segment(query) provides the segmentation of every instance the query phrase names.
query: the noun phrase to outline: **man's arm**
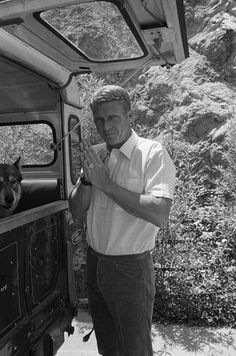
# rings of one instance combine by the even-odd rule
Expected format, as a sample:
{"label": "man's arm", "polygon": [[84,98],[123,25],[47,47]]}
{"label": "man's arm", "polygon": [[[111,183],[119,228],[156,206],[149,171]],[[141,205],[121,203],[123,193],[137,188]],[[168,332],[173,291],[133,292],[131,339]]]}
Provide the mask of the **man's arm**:
{"label": "man's arm", "polygon": [[[70,194],[68,201],[69,201],[69,208],[72,214],[73,220],[76,221],[81,221],[82,218],[85,213],[88,209],[90,205],[91,199],[91,185],[85,185],[83,184],[78,180],[74,188]],[[82,142],[80,144],[80,153],[79,151],[81,166],[82,166],[85,180],[86,181],[90,183],[89,177],[84,169],[84,163],[85,159],[84,152],[84,146]]]}
{"label": "man's arm", "polygon": [[172,201],[171,199],[162,197],[156,197],[150,194],[142,194],[127,190],[127,189],[122,187],[110,180],[108,184],[103,188],[103,192],[111,199],[121,207],[125,210],[132,215],[147,221],[159,227],[163,227],[165,223],[168,218],[170,212]]}
{"label": "man's arm", "polygon": [[129,213],[137,217],[147,221],[159,227],[163,226],[169,215],[172,199],[161,197],[156,197],[150,194],[142,194],[134,192],[122,187],[110,179],[108,172],[99,156],[95,152],[90,144],[86,143],[84,146],[84,169],[89,180],[95,188],[100,190],[116,203]]}
{"label": "man's arm", "polygon": [[76,220],[80,221],[82,218],[84,214],[88,209],[90,204],[91,198],[91,186],[77,183],[74,188],[70,194],[69,199],[69,208],[72,214],[73,220],[76,221]]}

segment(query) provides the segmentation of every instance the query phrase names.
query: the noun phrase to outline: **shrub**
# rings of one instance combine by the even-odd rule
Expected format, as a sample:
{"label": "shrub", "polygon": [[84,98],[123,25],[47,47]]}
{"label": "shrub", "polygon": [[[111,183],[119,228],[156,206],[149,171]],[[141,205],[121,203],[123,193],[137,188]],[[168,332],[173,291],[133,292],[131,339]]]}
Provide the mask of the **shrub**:
{"label": "shrub", "polygon": [[169,222],[167,226],[158,233],[154,255],[156,274],[156,298],[154,308],[154,319],[188,323],[202,325],[236,325],[236,223],[235,200],[236,192],[235,175],[236,161],[235,163],[236,149],[228,137],[229,146],[225,154],[228,164],[227,169],[218,169],[222,173],[210,184],[206,177],[196,173],[192,160],[194,156],[194,147],[183,141],[174,141],[166,143],[178,168],[175,197]]}

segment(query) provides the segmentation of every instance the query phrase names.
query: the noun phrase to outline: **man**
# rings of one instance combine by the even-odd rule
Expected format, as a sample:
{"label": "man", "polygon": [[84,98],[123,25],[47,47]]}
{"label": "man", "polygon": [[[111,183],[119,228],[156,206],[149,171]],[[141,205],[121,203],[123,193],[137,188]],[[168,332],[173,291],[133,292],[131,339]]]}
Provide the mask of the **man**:
{"label": "man", "polygon": [[128,93],[121,87],[109,85],[101,88],[94,94],[90,105],[93,113],[94,121],[98,132],[105,142],[95,150],[88,141],[84,140],[80,145],[82,166],[84,174],[81,180],[81,184],[76,186],[72,192],[69,199],[70,208],[74,219],[81,217],[87,210],[87,240],[89,245],[87,259],[87,272],[88,298],[98,346],[99,353],[105,356],[148,356],[153,355],[150,335],[155,288],[153,263],[150,252],[155,247],[155,238],[159,227],[164,225],[169,215],[173,194],[175,175],[175,168],[168,154],[160,143],[139,137],[130,127],[129,118],[129,112],[131,107]]}

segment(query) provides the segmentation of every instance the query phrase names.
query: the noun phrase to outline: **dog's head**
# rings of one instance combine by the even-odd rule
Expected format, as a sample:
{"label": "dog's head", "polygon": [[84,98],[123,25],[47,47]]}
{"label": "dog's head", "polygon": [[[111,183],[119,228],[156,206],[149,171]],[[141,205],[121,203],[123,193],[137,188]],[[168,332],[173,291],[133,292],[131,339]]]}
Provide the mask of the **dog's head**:
{"label": "dog's head", "polygon": [[20,156],[13,165],[7,164],[0,164],[0,218],[8,216],[12,214],[16,208],[20,200],[21,196],[21,182],[22,178],[20,164]]}

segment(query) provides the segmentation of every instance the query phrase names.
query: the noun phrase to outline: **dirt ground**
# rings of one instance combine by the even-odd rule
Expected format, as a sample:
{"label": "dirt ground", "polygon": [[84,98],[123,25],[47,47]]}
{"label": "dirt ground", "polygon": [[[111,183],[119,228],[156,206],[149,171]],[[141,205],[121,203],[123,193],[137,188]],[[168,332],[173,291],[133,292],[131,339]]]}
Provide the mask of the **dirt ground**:
{"label": "dirt ground", "polygon": [[[165,326],[157,323],[152,326],[153,347],[155,356],[236,356],[236,329],[226,328],[189,327],[182,325],[167,325]],[[76,328],[74,334],[69,337],[65,335],[65,341],[61,348],[58,351],[56,356],[98,356],[95,336],[93,331],[88,342],[84,343],[83,340],[83,336],[91,330],[92,326],[91,318],[87,311],[83,309],[79,309],[77,318],[73,322],[73,326]]]}

